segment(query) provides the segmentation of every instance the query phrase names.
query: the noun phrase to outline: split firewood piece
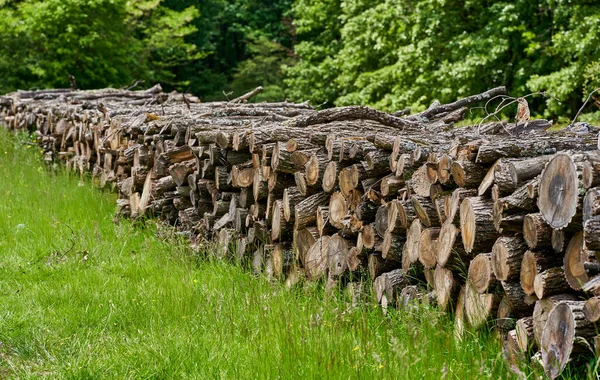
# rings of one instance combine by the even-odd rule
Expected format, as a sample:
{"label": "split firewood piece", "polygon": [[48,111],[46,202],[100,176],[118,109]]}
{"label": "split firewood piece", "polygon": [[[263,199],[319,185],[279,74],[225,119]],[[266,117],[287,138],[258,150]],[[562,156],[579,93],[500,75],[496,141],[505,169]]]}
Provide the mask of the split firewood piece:
{"label": "split firewood piece", "polygon": [[482,294],[476,292],[467,282],[466,286],[465,299],[465,312],[470,325],[475,329],[483,326],[491,317],[496,315],[499,304],[502,297],[498,294],[494,293]]}
{"label": "split firewood piece", "polygon": [[592,323],[586,320],[583,311],[585,301],[579,301],[575,302],[562,302],[556,305],[550,312],[543,330],[541,342],[542,360],[546,375],[552,379],[558,377],[574,354],[587,356],[591,356],[593,352],[590,345],[587,341],[597,334],[597,327]]}
{"label": "split firewood piece", "polygon": [[496,326],[503,336],[507,332],[515,328],[515,324],[516,326],[514,315],[509,301],[507,297],[503,296],[500,301],[497,312],[496,317]]}
{"label": "split firewood piece", "polygon": [[446,220],[450,220],[451,223],[460,224],[460,206],[462,202],[465,198],[477,196],[476,190],[470,189],[458,188],[453,191],[451,197],[446,199],[445,212],[446,216]]}
{"label": "split firewood piece", "polygon": [[534,324],[533,321],[533,317],[529,316],[517,320],[516,324],[517,342],[519,347],[521,351],[526,352],[531,352],[536,350],[537,346],[535,343],[533,328]]}
{"label": "split firewood piece", "polygon": [[331,211],[331,203],[328,194],[322,192],[309,196],[294,206],[294,228],[299,229],[312,224],[316,223],[317,213],[318,206],[325,206],[329,202]]}
{"label": "split firewood piece", "polygon": [[376,234],[375,228],[373,224],[369,224],[364,226],[361,232],[362,244],[365,249],[372,250],[377,246],[380,246],[382,243],[382,239]]}
{"label": "split firewood piece", "polygon": [[476,252],[475,253],[489,250],[489,248],[498,237],[498,234],[493,224],[492,217],[492,202],[486,198],[482,197],[470,197],[464,199],[460,207],[460,220],[461,236],[466,253]]}
{"label": "split firewood piece", "polygon": [[588,189],[600,185],[600,155],[591,153],[589,153],[583,163],[583,167],[582,176],[581,180],[584,188]]}
{"label": "split firewood piece", "polygon": [[255,170],[254,174],[253,183],[253,196],[256,202],[266,200],[268,196],[268,181],[267,183],[268,178],[263,177],[262,170]]}
{"label": "split firewood piece", "polygon": [[[375,219],[375,230],[380,237],[384,238],[385,234],[388,229],[388,215],[389,209],[388,204],[384,204],[379,207],[376,214]],[[331,203],[330,208],[331,210]]]}
{"label": "split firewood piece", "polygon": [[452,177],[455,183],[462,188],[470,189],[474,189],[478,188],[487,173],[486,167],[479,164],[476,164],[470,161],[453,161],[450,169]]}
{"label": "split firewood piece", "polygon": [[551,252],[538,252],[529,250],[524,253],[521,264],[520,277],[520,283],[522,288],[526,295],[532,295],[535,293],[534,282],[535,277],[540,273],[551,268],[557,267],[562,264],[562,257],[558,255],[555,255]]}
{"label": "split firewood piece", "polygon": [[304,264],[307,276],[309,280],[314,281],[318,280],[324,276],[328,268],[329,261],[327,257],[328,254],[330,237],[328,236],[322,236],[310,247],[305,256],[305,260]]}
{"label": "split firewood piece", "polygon": [[548,162],[552,157],[551,155],[546,155],[529,158],[501,159],[495,164],[494,183],[498,185],[498,188],[501,194],[512,193],[525,182],[538,176],[543,170]]}
{"label": "split firewood piece", "polygon": [[380,304],[394,305],[396,304],[396,300],[400,293],[405,287],[411,285],[401,269],[396,269],[382,274],[376,278],[373,283],[373,286],[377,300]]}
{"label": "split firewood piece", "polygon": [[523,235],[526,242],[530,249],[542,249],[551,248],[551,239],[553,230],[545,221],[540,213],[535,213],[533,214],[529,214],[524,217],[523,224]]}
{"label": "split firewood piece", "polygon": [[437,240],[439,236],[440,232],[440,228],[434,227],[432,228],[427,228],[422,231],[421,234],[418,246],[419,252],[419,260],[423,265],[425,269],[435,268],[437,261]]}
{"label": "split firewood piece", "polygon": [[309,196],[321,191],[321,186],[310,186],[306,183],[305,174],[299,171],[294,173],[294,178],[295,184],[299,192],[304,196]]}
{"label": "split firewood piece", "polygon": [[566,279],[570,287],[575,290],[581,290],[583,285],[584,284],[589,281],[589,277],[586,271],[585,264],[586,263],[591,261],[590,252],[584,249],[584,244],[583,233],[581,230],[572,237],[566,249],[564,259],[564,271]]}
{"label": "split firewood piece", "polygon": [[325,168],[325,170],[323,173],[323,181],[322,185],[323,189],[326,193],[330,193],[334,190],[337,185],[340,168],[338,162],[330,161]]}
{"label": "split firewood piece", "polygon": [[294,234],[293,245],[295,253],[295,257],[300,260],[304,267],[306,267],[306,255],[308,251],[317,240],[320,237],[315,227],[305,227],[307,228],[298,229],[294,230]]}
{"label": "split firewood piece", "polygon": [[496,278],[501,281],[506,281],[518,279],[521,267],[522,258],[527,249],[527,245],[521,235],[517,235],[513,237],[502,236],[497,239],[492,248],[492,265]]}
{"label": "split firewood piece", "polygon": [[430,194],[430,188],[432,184],[429,179],[427,173],[427,165],[422,165],[414,172],[411,178],[410,182],[410,186],[413,192],[418,195],[422,197],[428,197]]}
{"label": "split firewood piece", "polygon": [[382,246],[382,257],[386,260],[390,260],[398,262],[403,262],[402,253],[406,240],[406,238],[402,235],[393,234],[391,231],[386,231],[383,241]]}
{"label": "split firewood piece", "polygon": [[465,306],[466,290],[466,286],[462,286],[458,292],[458,296],[456,300],[456,304],[454,316],[454,337],[458,342],[462,341],[465,329],[466,323]]}
{"label": "split firewood piece", "polygon": [[349,248],[347,261],[348,263],[348,269],[352,272],[360,271],[359,273],[368,266],[367,261],[367,256],[366,251],[360,249],[355,246]]}
{"label": "split firewood piece", "polygon": [[429,227],[436,226],[440,225],[440,221],[435,206],[431,201],[430,198],[416,196],[414,195],[410,198],[414,209],[417,216],[421,221],[424,226]]}
{"label": "split firewood piece", "polygon": [[314,148],[318,147],[309,140],[311,139],[306,138],[302,138],[298,137],[300,138],[293,138],[289,139],[286,143],[286,150],[291,153],[295,152],[297,150],[305,150]]}
{"label": "split firewood piece", "polygon": [[590,322],[596,322],[600,320],[600,297],[596,296],[588,299],[585,303],[584,309],[583,310],[585,318]]}
{"label": "split firewood piece", "polygon": [[246,188],[252,186],[254,179],[254,171],[257,170],[252,167],[248,167],[245,165],[234,165],[231,170],[232,184],[235,187]]}
{"label": "split firewood piece", "polygon": [[294,187],[289,187],[284,190],[283,195],[283,205],[284,217],[286,221],[293,221],[294,215],[294,207],[303,200],[306,198],[298,191],[297,187],[293,186]]}
{"label": "split firewood piece", "polygon": [[477,194],[480,196],[486,194],[492,187],[494,183],[495,173],[495,168],[499,161],[496,161],[487,171],[485,175],[481,180],[478,185],[477,190]]}
{"label": "split firewood piece", "polygon": [[521,368],[525,362],[525,353],[521,349],[518,343],[518,338],[516,329],[512,329],[506,333],[506,337],[503,339],[502,346],[502,352],[511,372],[520,377],[524,376]]}
{"label": "split firewood piece", "polygon": [[397,199],[388,203],[388,213],[387,228],[398,233],[409,228],[411,224],[418,216],[411,200],[401,201]]}
{"label": "split firewood piece", "polygon": [[380,176],[389,173],[389,152],[376,150],[373,150],[365,155],[364,159],[366,163],[366,167],[369,172],[371,176]]}
{"label": "split firewood piece", "polygon": [[312,186],[319,184],[323,181],[324,175],[329,162],[329,160],[324,152],[318,151],[310,155],[308,160],[304,166],[305,180],[306,178],[307,185]]}
{"label": "split firewood piece", "polygon": [[383,178],[380,185],[381,193],[382,197],[391,197],[396,196],[399,190],[405,187],[406,184],[405,181],[402,177],[399,177],[392,175]]}
{"label": "split firewood piece", "polygon": [[[451,270],[444,268],[438,265],[435,269],[434,274],[434,291],[436,295],[438,307],[442,310],[446,310],[450,307],[452,302],[459,291],[459,284]],[[459,297],[459,303],[460,301],[460,295]]]}
{"label": "split firewood piece", "polygon": [[578,200],[578,175],[576,165],[568,154],[558,153],[549,161],[541,175],[540,179],[537,204],[544,220],[554,229],[561,229],[567,226],[573,219],[577,212]]}
{"label": "split firewood piece", "polygon": [[399,268],[401,264],[391,260],[384,260],[380,253],[373,253],[368,256],[368,264],[369,274],[371,278],[375,278],[385,273]]}
{"label": "split firewood piece", "polygon": [[272,193],[275,197],[282,197],[285,189],[294,186],[295,184],[294,176],[289,174],[283,173],[276,171],[271,171],[267,177],[268,191]]}
{"label": "split firewood piece", "polygon": [[474,290],[479,293],[485,293],[493,291],[499,283],[492,268],[492,264],[491,253],[480,253],[470,262],[467,277],[467,281]]}
{"label": "split firewood piece", "polygon": [[294,224],[291,222],[286,222],[284,217],[283,204],[282,200],[275,200],[274,202],[272,215],[271,218],[272,223],[271,234],[271,239],[274,241],[283,241],[290,240],[293,236],[293,228]]}
{"label": "split firewood piece", "polygon": [[419,256],[419,245],[422,231],[422,227],[421,222],[416,218],[411,224],[409,228],[406,233],[406,242],[403,248],[402,259],[402,267],[407,274],[414,263],[418,262]]}
{"label": "split firewood piece", "polygon": [[439,159],[437,165],[437,177],[439,182],[444,185],[449,186],[453,185],[454,183],[452,175],[452,167],[453,161],[451,157],[447,154],[443,154]]}
{"label": "split firewood piece", "polygon": [[362,180],[370,177],[367,172],[367,170],[362,163],[358,163],[345,168],[341,170],[338,176],[338,180],[341,193],[347,198],[351,196],[352,191],[358,187]]}
{"label": "split firewood piece", "polygon": [[234,220],[234,225],[236,232],[243,234],[247,231],[246,219],[248,215],[248,209],[242,208],[236,208]]}
{"label": "split firewood piece", "polygon": [[538,274],[534,279],[534,289],[536,296],[540,299],[546,298],[550,296],[568,292],[570,288],[566,279],[563,267],[557,267],[555,268],[548,269]]}
{"label": "split firewood piece", "polygon": [[317,209],[316,221],[317,229],[319,236],[328,235],[334,232],[335,228],[331,225],[329,217],[329,206],[319,206]]}
{"label": "split firewood piece", "polygon": [[342,219],[348,214],[348,207],[347,202],[344,196],[338,192],[334,192],[329,199],[329,223],[333,226],[338,229],[343,229]]}
{"label": "split firewood piece", "polygon": [[439,236],[437,242],[437,262],[439,266],[445,267],[450,263],[461,262],[463,257],[467,256],[460,238],[460,229],[448,220],[441,227]]}

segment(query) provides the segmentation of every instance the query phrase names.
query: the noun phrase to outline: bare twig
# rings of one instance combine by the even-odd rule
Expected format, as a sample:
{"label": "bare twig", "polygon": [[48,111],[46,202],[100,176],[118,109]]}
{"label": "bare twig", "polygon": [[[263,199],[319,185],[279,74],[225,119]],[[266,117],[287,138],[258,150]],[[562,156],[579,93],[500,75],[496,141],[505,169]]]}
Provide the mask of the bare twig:
{"label": "bare twig", "polygon": [[587,104],[591,98],[591,96],[595,93],[600,90],[600,88],[596,88],[596,89],[589,93],[587,99],[578,111],[573,119],[570,124],[571,125],[573,125],[577,120],[577,119],[583,110],[587,105]]}
{"label": "bare twig", "polygon": [[260,86],[253,90],[241,96],[230,101],[230,103],[244,103],[248,101],[249,99],[262,92],[264,87]]}

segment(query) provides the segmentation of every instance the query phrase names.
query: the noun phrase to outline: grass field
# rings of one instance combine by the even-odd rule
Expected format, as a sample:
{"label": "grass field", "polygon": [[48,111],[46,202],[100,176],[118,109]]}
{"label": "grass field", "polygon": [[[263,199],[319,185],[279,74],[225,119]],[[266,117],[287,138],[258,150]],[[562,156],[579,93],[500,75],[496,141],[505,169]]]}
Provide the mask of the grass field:
{"label": "grass field", "polygon": [[488,333],[469,334],[461,344],[454,342],[451,318],[426,306],[410,312],[390,312],[384,316],[379,308],[368,302],[361,307],[351,308],[343,294],[326,297],[318,285],[306,285],[293,289],[255,277],[238,267],[201,258],[186,249],[184,244],[157,238],[157,227],[151,222],[135,227],[127,221],[113,222],[115,195],[93,189],[89,183],[59,170],[53,173],[42,164],[36,146],[24,145],[0,129],[0,378],[161,378],[299,378],[322,379],[377,378],[419,379],[473,379],[510,377],[500,354],[500,342]]}

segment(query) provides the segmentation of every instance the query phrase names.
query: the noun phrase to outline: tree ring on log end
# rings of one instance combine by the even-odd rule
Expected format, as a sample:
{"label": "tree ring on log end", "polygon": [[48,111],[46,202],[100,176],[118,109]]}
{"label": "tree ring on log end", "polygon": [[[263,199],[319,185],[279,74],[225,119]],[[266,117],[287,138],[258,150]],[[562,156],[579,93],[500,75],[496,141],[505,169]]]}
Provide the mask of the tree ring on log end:
{"label": "tree ring on log end", "polygon": [[541,176],[538,192],[538,200],[537,204],[544,219],[552,228],[561,229],[567,226],[576,212],[578,201],[578,177],[576,168],[571,158],[567,154],[559,153],[554,156],[548,163]]}

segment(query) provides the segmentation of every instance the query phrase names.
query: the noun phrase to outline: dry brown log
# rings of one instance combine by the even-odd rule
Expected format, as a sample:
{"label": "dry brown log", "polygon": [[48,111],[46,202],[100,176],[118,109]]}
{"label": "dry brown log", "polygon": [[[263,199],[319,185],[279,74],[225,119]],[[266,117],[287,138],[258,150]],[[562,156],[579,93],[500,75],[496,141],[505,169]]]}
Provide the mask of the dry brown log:
{"label": "dry brown log", "polygon": [[382,244],[382,256],[385,260],[389,260],[399,262],[403,261],[402,257],[402,253],[406,239],[403,235],[398,235],[394,234],[390,231],[386,231]]}
{"label": "dry brown log", "polygon": [[446,220],[449,220],[457,225],[460,223],[460,206],[463,200],[468,197],[473,197],[477,195],[476,190],[472,189],[468,189],[458,188],[453,191],[451,197],[447,199],[447,203],[445,207]]}
{"label": "dry brown log", "polygon": [[583,200],[582,215],[584,225],[589,219],[597,219],[600,215],[600,188],[590,188],[586,193]]}
{"label": "dry brown log", "polygon": [[529,316],[517,320],[516,324],[517,342],[520,350],[524,352],[529,352],[534,351],[538,348],[535,343],[533,328],[533,317]]}
{"label": "dry brown log", "polygon": [[380,185],[381,193],[383,197],[391,197],[396,196],[399,190],[406,186],[405,180],[401,177],[391,175],[383,178]]}
{"label": "dry brown log", "polygon": [[526,295],[531,295],[535,293],[534,284],[534,278],[540,273],[551,268],[561,265],[562,259],[559,255],[555,255],[551,252],[537,252],[528,250],[524,253],[521,264],[520,277],[520,283],[522,288]]}
{"label": "dry brown log", "polygon": [[455,278],[453,272],[448,269],[438,266],[435,268],[434,275],[434,291],[436,295],[438,307],[442,310],[445,310],[452,306],[451,304],[459,290],[459,286],[458,282]]}
{"label": "dry brown log", "polygon": [[308,251],[317,240],[320,237],[315,227],[305,227],[307,228],[298,229],[294,230],[293,247],[295,252],[295,256],[306,268],[306,255]]}
{"label": "dry brown log", "polygon": [[583,311],[584,305],[583,301],[576,302],[564,302],[560,303],[553,308],[548,315],[547,321],[543,329],[541,342],[542,360],[546,375],[552,379],[558,377],[565,367],[567,363],[572,357],[574,353],[590,356],[593,352],[589,344],[585,339],[590,339],[597,334],[597,329],[595,325],[585,319]]}
{"label": "dry brown log", "polygon": [[462,188],[471,189],[478,188],[487,173],[486,167],[479,164],[476,164],[470,161],[453,161],[451,168],[452,177],[455,183]]}
{"label": "dry brown log", "polygon": [[378,208],[375,218],[375,230],[380,237],[384,239],[385,233],[388,229],[388,215],[389,209],[387,203]]}
{"label": "dry brown log", "polygon": [[402,257],[402,266],[403,270],[407,273],[409,272],[411,267],[418,261],[419,257],[419,245],[422,231],[422,227],[421,222],[416,218],[411,224],[409,228],[406,233],[406,242],[403,248]]}
{"label": "dry brown log", "polygon": [[474,257],[472,261],[470,262],[467,277],[467,281],[472,288],[474,290],[479,293],[486,293],[493,290],[499,283],[494,274],[492,267],[492,253],[481,253]]}
{"label": "dry brown log", "polygon": [[552,229],[544,220],[540,213],[535,213],[533,214],[529,214],[524,217],[523,224],[523,236],[530,249],[540,249],[551,248]]}
{"label": "dry brown log", "polygon": [[306,198],[301,195],[296,186],[292,187],[289,187],[284,190],[282,202],[283,202],[283,207],[284,217],[286,221],[293,221],[294,215],[294,207],[303,200]]}
{"label": "dry brown log", "polygon": [[580,231],[573,236],[566,249],[564,259],[564,271],[566,279],[570,287],[575,290],[581,290],[584,283],[586,283],[589,279],[585,269],[585,263],[590,261],[590,256],[587,251],[584,250],[584,245],[583,232]]}
{"label": "dry brown log", "polygon": [[596,154],[588,154],[585,161],[583,163],[582,178],[581,178],[584,188],[588,189],[600,185],[600,157]]}
{"label": "dry brown log", "polygon": [[328,253],[330,238],[329,236],[322,236],[310,247],[305,256],[305,260],[304,265],[308,279],[314,281],[320,279],[325,275],[328,268]]}
{"label": "dry brown log", "polygon": [[[273,211],[271,219],[272,222],[271,227],[271,237],[272,241],[282,241],[291,240],[293,234],[294,224],[290,222],[286,222],[284,217],[283,204],[282,200],[274,200]],[[301,226],[305,228],[305,225]]]}
{"label": "dry brown log", "polygon": [[312,186],[323,183],[323,177],[327,167],[329,160],[326,154],[321,151],[317,151],[310,156],[304,167],[305,178],[308,186]]}
{"label": "dry brown log", "polygon": [[448,220],[441,227],[437,243],[437,251],[438,249],[437,261],[438,265],[444,267],[450,263],[453,264],[457,261],[462,261],[462,257],[467,256],[460,238],[460,229]]}
{"label": "dry brown log", "polygon": [[349,249],[351,245],[347,240],[343,238],[338,234],[334,234],[329,241],[327,258],[329,262],[328,263],[329,277],[338,278],[344,274],[348,269],[348,263]]}
{"label": "dry brown log", "polygon": [[489,141],[483,144],[478,148],[476,162],[481,163],[491,163],[501,158],[520,157],[532,157],[542,155],[552,154],[558,151],[573,150],[583,150],[588,151],[596,149],[596,141],[585,136],[577,137],[571,137],[563,136],[559,137],[550,135],[536,135],[531,138],[512,137],[502,138],[498,138],[493,141]]}
{"label": "dry brown log", "polygon": [[352,191],[358,187],[361,181],[369,177],[367,170],[362,163],[358,163],[344,168],[340,172],[338,176],[338,183],[340,188],[340,192],[347,198],[349,198]]}
{"label": "dry brown log", "polygon": [[402,290],[410,284],[401,269],[396,269],[382,274],[374,280],[373,285],[377,300],[379,303],[392,305],[396,305],[396,300]]}
{"label": "dry brown log", "polygon": [[578,203],[578,178],[577,169],[572,159],[568,154],[558,153],[549,161],[541,175],[539,186],[539,194],[537,202],[540,212],[545,221],[554,229],[561,229],[569,225],[576,214]]}
{"label": "dry brown log", "polygon": [[270,259],[272,263],[273,273],[274,278],[280,278],[286,276],[290,271],[294,262],[294,254],[290,246],[286,244],[274,244],[273,250],[271,252]]}
{"label": "dry brown log", "polygon": [[522,236],[518,235],[513,237],[506,236],[502,236],[497,239],[492,248],[492,266],[496,277],[501,281],[507,281],[519,278],[522,258],[527,248],[526,244]]}
{"label": "dry brown log", "polygon": [[345,198],[340,192],[336,192],[331,195],[329,202],[329,223],[336,228],[341,229],[343,228],[342,220],[348,213],[348,206]]}
{"label": "dry brown log", "polygon": [[[317,210],[319,206],[325,206],[330,200],[328,194],[322,192],[310,196],[306,198],[299,203],[294,206],[294,228],[299,229],[312,224],[316,223],[317,214]],[[331,208],[331,202],[330,205]]]}
{"label": "dry brown log", "polygon": [[553,157],[549,155],[528,158],[501,159],[495,164],[494,181],[498,186],[499,191],[503,194],[512,193],[526,181],[534,178],[540,174],[549,160]]}
{"label": "dry brown log", "polygon": [[437,241],[440,232],[440,228],[427,228],[422,231],[421,234],[418,245],[419,252],[418,256],[419,260],[425,269],[429,269],[435,267],[437,263]]}
{"label": "dry brown log", "polygon": [[381,245],[382,239],[376,234],[375,228],[373,224],[369,224],[364,226],[361,234],[363,247],[370,250],[374,249],[376,245]]}
{"label": "dry brown log", "polygon": [[476,329],[484,325],[485,323],[491,316],[496,315],[501,298],[500,294],[491,293],[485,294],[481,294],[477,292],[467,283],[465,294],[465,312],[470,325],[475,329]]}
{"label": "dry brown log", "polygon": [[534,279],[534,289],[536,296],[540,299],[546,298],[550,296],[568,292],[570,288],[567,282],[563,267],[557,267],[555,268],[551,268],[539,273]]}
{"label": "dry brown log", "polygon": [[411,200],[414,209],[417,216],[425,227],[439,226],[441,224],[435,206],[429,198],[421,197],[412,195]]}
{"label": "dry brown log", "polygon": [[473,252],[475,253],[488,251],[493,242],[498,238],[498,234],[493,224],[492,217],[492,205],[491,201],[483,197],[470,197],[464,199],[460,207],[460,225],[462,241],[466,252],[469,253]]}
{"label": "dry brown log", "polygon": [[588,299],[585,303],[583,311],[585,318],[590,322],[596,322],[600,320],[600,297],[596,296]]}

